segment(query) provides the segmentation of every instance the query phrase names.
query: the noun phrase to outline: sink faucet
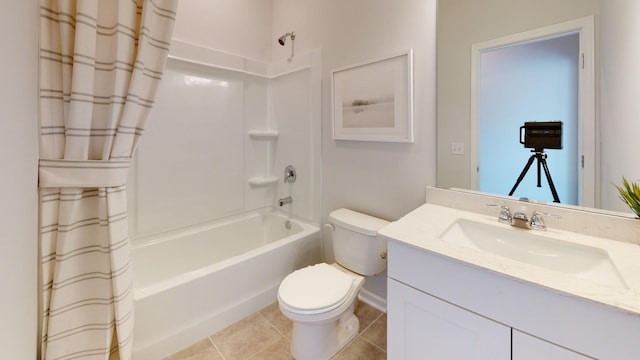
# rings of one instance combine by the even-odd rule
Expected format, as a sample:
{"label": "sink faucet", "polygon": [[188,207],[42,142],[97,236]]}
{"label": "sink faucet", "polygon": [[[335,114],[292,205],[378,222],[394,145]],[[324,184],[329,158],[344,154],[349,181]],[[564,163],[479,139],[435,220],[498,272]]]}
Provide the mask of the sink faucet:
{"label": "sink faucet", "polygon": [[501,211],[499,215],[498,221],[503,223],[512,224],[512,220],[513,220],[510,210],[510,209],[506,204],[501,206]]}
{"label": "sink faucet", "polygon": [[544,231],[547,230],[542,217],[543,215],[547,216],[551,216],[557,219],[561,219],[562,217],[558,215],[543,212],[536,210],[535,210],[532,215],[529,225],[529,228],[535,230],[539,230]]}
{"label": "sink faucet", "polygon": [[529,222],[528,218],[526,214],[522,212],[517,212],[513,214],[511,225],[517,227],[528,229],[530,229]]}
{"label": "sink faucet", "polygon": [[[512,216],[510,210],[510,209],[506,204],[502,204],[504,205],[501,205],[501,210],[498,219],[499,222],[511,225],[512,223]],[[496,204],[492,204],[490,203],[486,205],[489,206],[499,206]]]}
{"label": "sink faucet", "polygon": [[279,199],[278,204],[282,207],[283,205],[292,203],[292,198],[291,196],[287,196],[289,197]]}
{"label": "sink faucet", "polygon": [[[543,221],[543,216],[551,216],[557,219],[561,219],[561,216],[544,212],[537,210],[533,212],[530,220],[524,212],[516,212],[512,215],[508,206],[505,204],[501,206],[501,210],[498,219],[499,222],[526,229],[545,231],[546,227]],[[499,206],[496,204],[487,204],[487,206]]]}
{"label": "sink faucet", "polygon": [[542,231],[546,231],[546,227],[543,221],[542,215],[551,216],[558,219],[561,219],[561,216],[544,212],[537,210],[535,210],[532,215],[530,221],[527,217],[526,214],[522,212],[518,212],[514,213],[513,218],[511,225],[522,228],[535,230]]}

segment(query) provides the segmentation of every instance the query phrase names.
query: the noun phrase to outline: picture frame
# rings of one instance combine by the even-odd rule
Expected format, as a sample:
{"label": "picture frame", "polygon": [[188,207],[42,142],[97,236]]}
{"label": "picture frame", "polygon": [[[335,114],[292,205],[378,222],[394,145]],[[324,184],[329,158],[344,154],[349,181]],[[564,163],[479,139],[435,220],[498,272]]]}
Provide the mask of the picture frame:
{"label": "picture frame", "polygon": [[376,141],[385,142],[400,142],[413,143],[413,53],[410,49],[401,53],[337,69],[332,71],[332,136],[334,140]]}

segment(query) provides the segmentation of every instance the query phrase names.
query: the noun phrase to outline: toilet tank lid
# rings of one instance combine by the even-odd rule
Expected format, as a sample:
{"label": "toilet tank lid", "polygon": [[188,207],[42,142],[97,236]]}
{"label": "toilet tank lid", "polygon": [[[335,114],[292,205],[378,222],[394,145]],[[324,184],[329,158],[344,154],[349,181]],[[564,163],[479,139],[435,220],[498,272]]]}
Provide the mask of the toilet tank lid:
{"label": "toilet tank lid", "polygon": [[329,221],[333,224],[339,226],[367,235],[375,236],[380,229],[390,223],[389,221],[351,210],[343,208],[332,211],[329,215]]}

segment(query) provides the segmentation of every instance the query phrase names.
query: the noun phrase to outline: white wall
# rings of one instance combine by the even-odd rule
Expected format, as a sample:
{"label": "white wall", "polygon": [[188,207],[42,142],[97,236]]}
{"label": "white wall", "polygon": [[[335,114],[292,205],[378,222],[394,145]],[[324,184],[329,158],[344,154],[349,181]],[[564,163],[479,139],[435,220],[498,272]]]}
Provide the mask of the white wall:
{"label": "white wall", "polygon": [[[322,93],[322,221],[326,222],[328,213],[336,208],[345,207],[390,220],[395,220],[424,202],[426,185],[433,185],[435,181],[435,41],[436,0],[375,1],[367,0],[274,0],[273,22],[274,36],[290,31],[296,31],[295,51],[321,48],[323,57]],[[414,49],[414,102],[415,140],[413,144],[338,141],[331,139],[331,71],[352,64],[397,53],[410,48]],[[386,298],[386,274],[368,280],[364,288],[383,298]],[[290,49],[273,44],[272,54],[275,59],[288,58]],[[325,261],[333,261],[333,255],[329,240],[325,235]]]}
{"label": "white wall", "polygon": [[628,212],[629,210],[619,198],[612,183],[620,184],[623,175],[631,181],[640,180],[640,150],[637,145],[640,132],[640,100],[640,68],[637,63],[640,58],[640,2],[636,0],[602,0],[601,18],[600,57],[600,120],[601,168],[602,200],[601,204],[603,208]]}
{"label": "white wall", "polygon": [[592,15],[596,15],[596,33],[598,28],[599,0],[535,0],[523,1],[501,0],[440,0],[438,7],[438,46],[437,50],[438,64],[438,156],[437,185],[443,187],[470,188],[469,160],[469,151],[462,156],[450,154],[450,142],[460,142],[469,145],[471,45],[472,44]]}
{"label": "white wall", "polygon": [[272,0],[188,0],[179,2],[173,37],[179,40],[264,62],[271,62],[271,43],[276,41],[271,32],[271,18]]}
{"label": "white wall", "polygon": [[3,51],[0,75],[0,116],[3,126],[0,136],[0,165],[2,169],[0,196],[2,203],[0,210],[0,286],[2,296],[2,305],[0,312],[0,359],[35,359],[37,343],[37,257],[38,229],[37,213],[37,134],[37,80],[38,58],[38,0],[5,2],[3,10],[9,15],[0,23],[0,41]]}

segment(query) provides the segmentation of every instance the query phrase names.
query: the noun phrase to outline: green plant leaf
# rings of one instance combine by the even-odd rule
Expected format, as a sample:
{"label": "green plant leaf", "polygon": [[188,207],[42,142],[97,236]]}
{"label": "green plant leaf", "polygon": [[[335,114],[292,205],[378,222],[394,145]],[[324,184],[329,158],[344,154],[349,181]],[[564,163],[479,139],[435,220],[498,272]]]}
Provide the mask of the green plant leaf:
{"label": "green plant leaf", "polygon": [[630,183],[624,176],[622,179],[622,186],[614,185],[619,193],[620,199],[627,204],[636,216],[640,217],[640,186],[636,183]]}

